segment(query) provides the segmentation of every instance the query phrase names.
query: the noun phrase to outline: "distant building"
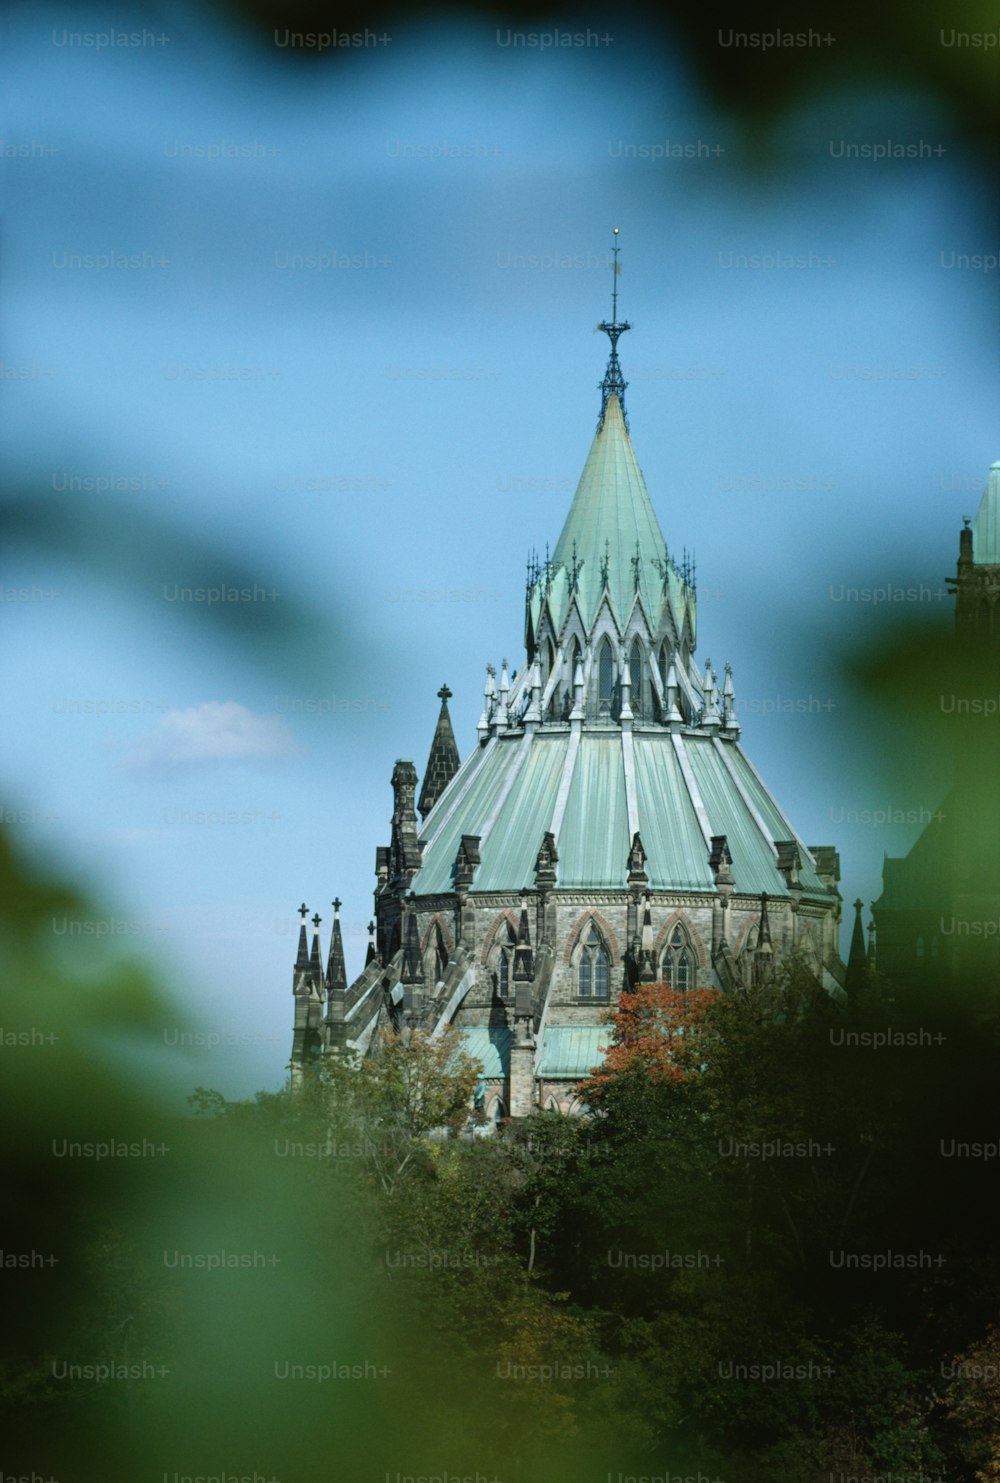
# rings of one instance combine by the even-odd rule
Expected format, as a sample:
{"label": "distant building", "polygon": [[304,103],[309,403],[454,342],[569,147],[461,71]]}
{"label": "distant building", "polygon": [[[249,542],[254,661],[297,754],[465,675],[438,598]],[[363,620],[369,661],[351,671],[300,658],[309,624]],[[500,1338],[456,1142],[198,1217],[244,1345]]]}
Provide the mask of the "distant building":
{"label": "distant building", "polygon": [[529,566],[525,615],[526,662],[516,671],[488,666],[477,744],[461,764],[447,707],[446,689],[417,808],[417,772],[410,760],[394,765],[391,840],[376,851],[375,917],[366,968],[348,986],[338,916],[324,973],[316,918],[310,945],[304,913],[294,978],[293,1078],[311,1058],[350,1044],[364,1051],[378,1026],[458,1027],[468,1051],[484,1064],[479,1096],[489,1118],[524,1115],[536,1107],[577,1111],[576,1083],[598,1062],[609,1031],[601,1016],[622,988],[644,981],[733,992],[770,973],[775,961],[796,953],[826,989],[839,992],[845,974],[837,949],[841,904],[837,852],[803,844],[741,748],[732,673],[696,664],[696,594],[693,564],[670,554],[630,440],[616,343],[630,325],[617,322],[617,278],[611,322],[601,325],[611,341],[597,430],[552,557]]}
{"label": "distant building", "polygon": [[873,904],[878,970],[889,979],[907,982],[964,983],[988,997],[1000,994],[1000,461],[992,464],[976,516],[961,529],[956,576],[948,579],[956,599],[953,689],[940,700],[952,726],[953,786],[907,856],[884,859],[882,895]]}

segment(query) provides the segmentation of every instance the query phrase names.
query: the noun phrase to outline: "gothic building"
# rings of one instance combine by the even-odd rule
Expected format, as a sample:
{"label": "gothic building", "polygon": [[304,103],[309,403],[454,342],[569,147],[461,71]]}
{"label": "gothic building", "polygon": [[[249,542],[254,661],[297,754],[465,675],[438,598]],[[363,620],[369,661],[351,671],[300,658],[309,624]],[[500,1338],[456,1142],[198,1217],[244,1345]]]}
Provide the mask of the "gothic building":
{"label": "gothic building", "polygon": [[488,666],[477,742],[460,763],[443,687],[441,712],[417,804],[417,773],[412,761],[398,760],[392,774],[393,809],[389,844],[376,850],[375,917],[364,971],[348,986],[337,914],[326,969],[321,960],[318,917],[309,944],[304,907],[294,979],[293,1079],[310,1059],[349,1044],[365,1052],[378,1026],[458,1027],[467,1052],[483,1064],[479,1095],[488,1117],[523,1116],[536,1107],[577,1111],[576,1083],[598,1062],[609,1032],[602,1015],[623,988],[645,981],[734,992],[769,972],[780,957],[796,953],[829,991],[840,992],[844,974],[837,947],[841,903],[837,852],[802,843],[742,749],[732,672],[696,662],[696,594],[693,569],[668,549],[631,443],[617,343],[628,322],[617,322],[617,278],[611,320],[600,326],[611,339],[598,426],[552,557],[529,566],[525,614],[525,662],[516,669]]}
{"label": "gothic building", "polygon": [[976,516],[961,529],[956,576],[947,579],[955,596],[955,634],[948,689],[938,701],[949,721],[953,784],[909,853],[903,857],[885,857],[882,894],[872,905],[879,973],[895,981],[953,988],[964,984],[979,997],[993,995],[1000,986],[1000,461],[992,464]]}

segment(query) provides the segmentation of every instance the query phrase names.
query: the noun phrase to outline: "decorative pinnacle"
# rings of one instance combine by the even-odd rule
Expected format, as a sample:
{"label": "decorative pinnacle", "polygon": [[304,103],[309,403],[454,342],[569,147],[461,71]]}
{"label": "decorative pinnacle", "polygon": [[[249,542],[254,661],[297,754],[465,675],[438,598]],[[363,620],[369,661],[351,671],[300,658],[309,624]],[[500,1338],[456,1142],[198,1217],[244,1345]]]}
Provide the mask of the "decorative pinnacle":
{"label": "decorative pinnacle", "polygon": [[303,924],[306,917],[308,913],[308,909],[307,905],[303,902],[298,910],[303,919]]}
{"label": "decorative pinnacle", "polygon": [[340,898],[333,898],[332,904],[335,914],[339,913],[340,908],[342,903]]}
{"label": "decorative pinnacle", "polygon": [[453,694],[445,683],[442,686],[437,693],[437,697],[445,703],[451,698]]}
{"label": "decorative pinnacle", "polygon": [[627,427],[624,404],[624,392],[628,383],[624,380],[617,354],[617,342],[621,335],[632,327],[628,321],[617,322],[617,285],[620,268],[618,257],[620,250],[618,239],[619,229],[614,227],[612,318],[611,322],[601,322],[597,328],[607,334],[611,343],[611,352],[603,381],[600,385],[602,400],[598,429],[602,425],[609,397],[613,394],[617,395]]}
{"label": "decorative pinnacle", "polygon": [[318,930],[322,920],[318,914],[313,915],[312,921],[315,929]]}

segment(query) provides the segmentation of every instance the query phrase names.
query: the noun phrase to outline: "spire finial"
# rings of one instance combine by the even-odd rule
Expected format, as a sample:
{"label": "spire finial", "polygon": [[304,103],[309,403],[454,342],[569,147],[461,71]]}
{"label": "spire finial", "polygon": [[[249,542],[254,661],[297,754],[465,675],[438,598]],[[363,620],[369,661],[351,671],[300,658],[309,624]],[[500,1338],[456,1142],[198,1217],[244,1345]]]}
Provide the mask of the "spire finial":
{"label": "spire finial", "polygon": [[609,397],[613,394],[618,397],[627,428],[624,403],[624,392],[628,384],[623,377],[617,355],[617,343],[621,334],[631,329],[631,324],[626,321],[619,323],[617,319],[617,287],[620,265],[618,260],[620,249],[618,241],[619,228],[613,227],[613,265],[612,320],[601,322],[597,328],[608,335],[611,343],[611,352],[604,378],[601,384],[602,402],[598,428],[602,426]]}
{"label": "spire finial", "polygon": [[445,704],[453,695],[445,682],[437,693],[437,697]]}
{"label": "spire finial", "polygon": [[334,909],[335,915],[339,914],[340,908],[342,904],[340,897],[333,899],[332,904]]}

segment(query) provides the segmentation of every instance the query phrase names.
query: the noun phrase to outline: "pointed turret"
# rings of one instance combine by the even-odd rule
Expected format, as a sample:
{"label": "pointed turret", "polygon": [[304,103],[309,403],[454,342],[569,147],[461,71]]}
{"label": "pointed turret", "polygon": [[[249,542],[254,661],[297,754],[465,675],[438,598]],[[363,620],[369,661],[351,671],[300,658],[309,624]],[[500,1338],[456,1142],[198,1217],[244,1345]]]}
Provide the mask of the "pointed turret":
{"label": "pointed turret", "polygon": [[309,973],[312,983],[317,990],[321,992],[323,980],[323,969],[319,930],[322,920],[317,912],[312,918],[313,928],[312,946],[309,961]]}
{"label": "pointed turret", "polygon": [[334,911],[333,924],[328,957],[325,981],[328,999],[333,993],[343,993],[347,987],[347,977],[340,919],[341,900],[335,897],[332,903]]}
{"label": "pointed turret", "polygon": [[864,931],[861,918],[863,903],[859,897],[854,903],[855,917],[845,979],[845,990],[850,995],[858,992],[864,987],[867,967],[867,958]]}
{"label": "pointed turret", "polygon": [[346,1024],[346,994],[347,980],[339,913],[341,903],[339,898],[333,898],[334,917],[325,980],[327,1003],[326,1015],[327,1029],[327,1045],[329,1049],[342,1049],[346,1044],[347,1035]]}
{"label": "pointed turret", "polygon": [[368,934],[368,942],[365,963],[366,967],[375,960],[377,955],[375,935],[376,929],[376,924],[374,920],[370,920],[367,928]]}
{"label": "pointed turret", "polygon": [[[297,955],[293,971],[294,1019],[293,1040],[290,1068],[293,1085],[300,1081],[305,1067],[320,1053],[322,1028],[321,964],[317,963],[319,977],[310,953],[306,922],[308,907],[303,903],[299,909],[301,917]],[[314,953],[318,952],[318,942],[314,941]]]}
{"label": "pointed turret", "polygon": [[445,683],[437,692],[441,707],[432,743],[418,805],[421,819],[424,820],[459,769],[460,761],[447,703],[452,694]]}
{"label": "pointed turret", "polygon": [[309,964],[309,948],[306,921],[308,913],[308,906],[304,903],[298,908],[301,918],[298,940],[298,948],[295,966],[296,970],[308,970]]}

